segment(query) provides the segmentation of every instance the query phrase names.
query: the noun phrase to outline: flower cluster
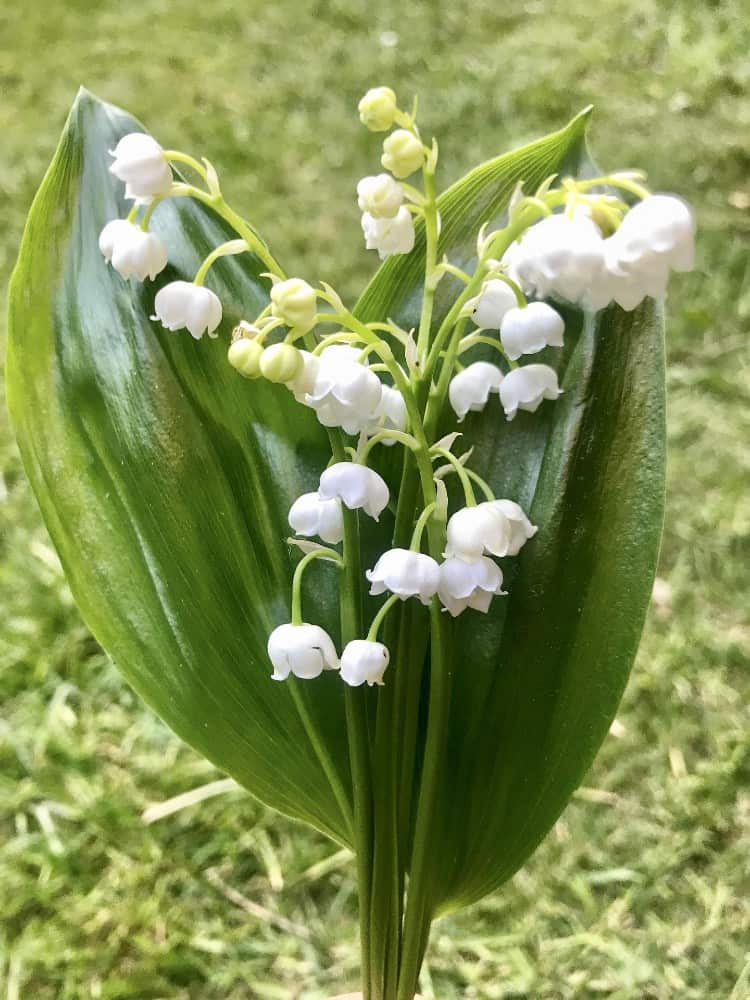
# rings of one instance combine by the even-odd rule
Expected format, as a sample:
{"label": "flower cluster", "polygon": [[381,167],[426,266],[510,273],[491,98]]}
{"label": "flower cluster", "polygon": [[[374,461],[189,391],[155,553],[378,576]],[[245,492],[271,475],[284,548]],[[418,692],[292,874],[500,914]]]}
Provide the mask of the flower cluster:
{"label": "flower cluster", "polygon": [[[173,280],[156,292],[153,317],[169,330],[186,329],[195,338],[218,335],[222,319],[222,301],[205,283],[211,267],[222,257],[251,251],[264,261],[271,284],[267,308],[236,325],[228,350],[228,362],[241,376],[281,385],[328,430],[333,457],[315,489],[296,498],[287,516],[303,554],[294,571],[290,622],[278,625],[267,642],[275,680],[312,679],[331,669],[350,686],[381,685],[391,657],[378,632],[392,608],[411,598],[433,609],[432,627],[440,609],[452,618],[471,610],[487,614],[495,597],[504,595],[502,560],[516,558],[537,532],[524,509],[512,499],[499,498],[471,463],[471,449],[455,455],[458,432],[436,439],[449,405],[460,425],[472,413],[486,409],[491,420],[495,395],[508,421],[522,411],[532,414],[561,395],[556,354],[564,346],[565,320],[551,301],[596,312],[613,304],[630,311],[647,297],[664,295],[670,273],[692,268],[695,225],[689,208],[676,196],[648,193],[638,173],[617,173],[587,180],[550,178],[531,194],[516,190],[505,227],[477,234],[477,260],[471,275],[437,255],[440,223],[435,184],[437,144],[423,145],[414,113],[402,112],[393,89],[377,86],[359,101],[360,120],[372,132],[385,132],[380,173],[359,180],[357,194],[366,246],[385,257],[414,251],[414,218],[422,219],[425,242],[424,293],[418,330],[404,330],[387,316],[376,322],[361,321],[328,284],[316,289],[301,277],[286,277],[254,230],[225,204],[213,166],[182,153],[163,150],[151,137],[137,133],[123,137],[112,152],[111,173],[126,185],[125,195],[135,203],[127,219],[108,221],[100,235],[101,254],[124,279],[153,280],[168,266],[167,249],[149,227],[153,213],[164,198],[191,196],[211,205],[235,230],[239,237],[212,250],[191,281]],[[381,519],[390,505],[397,513],[391,544],[361,576],[372,597],[385,596],[364,637],[348,640],[339,657],[333,638],[319,625],[302,621],[301,583],[309,565],[320,558],[342,569],[360,565],[348,547],[357,533],[349,519]],[[387,482],[368,464],[376,446],[402,447],[401,482],[413,485],[393,498]],[[433,322],[434,290],[448,273],[462,284],[438,329]],[[464,501],[451,513],[445,479],[455,475]],[[203,188],[173,178],[172,163],[187,167],[204,182]],[[421,188],[406,180],[421,170]],[[355,609],[363,602],[350,594]]]}

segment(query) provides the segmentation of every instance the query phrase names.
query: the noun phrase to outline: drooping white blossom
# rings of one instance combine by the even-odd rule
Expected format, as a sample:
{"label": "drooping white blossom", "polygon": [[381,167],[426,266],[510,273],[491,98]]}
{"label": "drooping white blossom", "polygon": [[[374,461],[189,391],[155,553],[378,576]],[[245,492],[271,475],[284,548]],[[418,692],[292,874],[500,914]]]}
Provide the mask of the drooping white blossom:
{"label": "drooping white blossom", "polygon": [[316,411],[320,423],[329,427],[342,427],[347,434],[358,434],[373,423],[382,398],[383,386],[376,374],[358,360],[361,353],[359,349],[344,345],[331,345],[323,350],[319,357],[319,362],[312,386],[305,396],[305,403]]}
{"label": "drooping white blossom", "polygon": [[291,527],[296,534],[308,537],[318,537],[330,544],[336,544],[342,540],[344,531],[342,508],[340,498],[323,499],[318,492],[310,492],[300,496],[293,504],[289,511],[288,520]]}
{"label": "drooping white blossom", "polygon": [[531,364],[513,369],[505,376],[500,386],[499,395],[508,420],[512,420],[519,409],[534,413],[545,399],[554,400],[561,394],[556,373],[551,367],[541,364]]}
{"label": "drooping white blossom", "polygon": [[361,509],[376,521],[390,500],[388,486],[379,474],[366,466],[351,462],[338,462],[328,468],[321,474],[318,493],[323,500],[338,497],[350,510]]}
{"label": "drooping white blossom", "polygon": [[167,250],[162,241],[154,233],[143,231],[141,227],[124,219],[116,219],[106,224],[102,230],[99,239],[99,248],[105,258],[124,279],[135,277],[141,281],[154,278],[166,267],[168,260]]}
{"label": "drooping white blossom", "polygon": [[487,557],[482,556],[471,562],[453,556],[440,564],[440,576],[438,590],[438,595],[445,610],[455,617],[467,608],[472,608],[487,614],[493,596],[507,593],[502,590],[503,575],[497,564]]}
{"label": "drooping white blossom", "polygon": [[409,253],[413,248],[415,240],[415,232],[411,214],[405,205],[400,207],[394,217],[375,217],[366,211],[362,216],[361,222],[365,241],[366,249],[377,251],[381,260],[391,255]]}
{"label": "drooping white blossom", "polygon": [[537,527],[533,525],[519,504],[508,499],[500,499],[493,501],[489,501],[491,507],[500,512],[506,519],[509,525],[510,533],[507,551],[507,555],[516,556],[525,543],[537,533]]}
{"label": "drooping white blossom", "polygon": [[476,325],[482,328],[499,330],[504,317],[508,311],[517,306],[517,298],[511,287],[504,281],[500,279],[492,279],[485,282],[480,293],[475,302],[472,318]]}
{"label": "drooping white blossom", "polygon": [[452,378],[449,385],[449,401],[459,420],[462,421],[469,411],[481,411],[487,403],[491,392],[498,392],[504,377],[500,368],[487,362],[479,361],[471,364]]}
{"label": "drooping white blossom", "polygon": [[316,678],[325,670],[339,670],[339,661],[333,641],[326,631],[317,625],[304,623],[299,625],[283,624],[274,629],[268,640],[267,647],[268,654],[274,669],[272,679],[280,681],[287,679],[290,673],[299,678],[306,679]]}
{"label": "drooping white blossom", "polygon": [[360,180],[357,185],[358,204],[360,210],[374,218],[394,218],[404,202],[404,191],[400,184],[388,173],[382,173],[378,175],[366,176]]}
{"label": "drooping white blossom", "polygon": [[381,161],[384,168],[389,171],[397,178],[402,179],[407,177],[423,166],[425,154],[422,142],[411,132],[406,129],[397,129],[384,140]]}
{"label": "drooping white blossom", "polygon": [[647,296],[660,299],[665,294],[670,270],[690,271],[694,264],[695,222],[689,206],[680,199],[671,195],[660,194],[649,196],[637,204],[626,214],[618,230],[605,241],[605,259],[612,282],[612,296],[624,310],[632,310]]}
{"label": "drooping white blossom", "polygon": [[173,179],[171,170],[162,148],[152,137],[143,133],[130,133],[119,140],[116,147],[110,153],[114,160],[109,169],[111,173],[126,184],[125,196],[130,199],[149,200],[154,196],[167,194],[171,187]]}
{"label": "drooping white blossom", "polygon": [[604,240],[598,227],[589,217],[578,212],[573,218],[558,214],[546,217],[529,228],[508,255],[508,259],[523,289],[541,299],[553,296],[593,310],[604,308],[612,299],[612,279],[605,266]]}
{"label": "drooping white blossom", "polygon": [[499,557],[508,555],[511,539],[511,526],[506,516],[488,501],[474,506],[460,509],[451,516],[447,525],[447,543],[444,555],[446,559],[457,558],[470,562],[480,559],[485,553]]}
{"label": "drooping white blossom", "polygon": [[397,112],[397,100],[395,92],[391,88],[382,86],[369,90],[359,102],[358,109],[361,122],[371,131],[375,132],[386,131],[394,124]]}
{"label": "drooping white blossom", "polygon": [[222,319],[222,307],[219,298],[209,289],[190,282],[179,280],[166,285],[157,292],[154,305],[155,314],[152,318],[157,319],[169,330],[186,328],[195,339],[200,339],[206,331],[211,336],[216,336],[215,331]]}
{"label": "drooping white blossom", "polygon": [[428,555],[400,548],[394,548],[382,554],[373,569],[366,571],[366,577],[371,585],[370,594],[375,596],[388,591],[404,599],[414,596],[418,597],[423,604],[427,605],[436,593],[439,582],[439,567],[437,562]]}
{"label": "drooping white blossom", "polygon": [[288,326],[303,331],[308,331],[314,325],[317,308],[317,299],[315,291],[309,283],[299,278],[292,278],[276,282],[271,289],[272,315],[280,319]]}
{"label": "drooping white blossom", "polygon": [[533,302],[522,308],[514,307],[505,314],[500,327],[500,336],[503,347],[511,360],[517,360],[522,354],[534,354],[549,346],[562,347],[565,324],[560,314],[544,302]]}
{"label": "drooping white blossom", "polygon": [[359,686],[365,683],[369,686],[382,685],[384,672],[388,666],[390,658],[389,651],[385,645],[377,641],[357,639],[349,642],[342,652],[340,664],[340,677],[351,686]]}
{"label": "drooping white blossom", "polygon": [[302,356],[302,367],[295,379],[287,383],[287,387],[291,390],[296,400],[300,403],[306,403],[306,397],[313,389],[320,365],[320,357],[302,349],[299,354]]}
{"label": "drooping white blossom", "polygon": [[[382,385],[382,392],[380,401],[375,409],[372,421],[364,429],[367,434],[371,436],[381,429],[387,429],[405,431],[408,424],[408,415],[405,401],[400,391],[388,385]],[[397,443],[394,439],[383,439],[383,445],[392,446]]]}

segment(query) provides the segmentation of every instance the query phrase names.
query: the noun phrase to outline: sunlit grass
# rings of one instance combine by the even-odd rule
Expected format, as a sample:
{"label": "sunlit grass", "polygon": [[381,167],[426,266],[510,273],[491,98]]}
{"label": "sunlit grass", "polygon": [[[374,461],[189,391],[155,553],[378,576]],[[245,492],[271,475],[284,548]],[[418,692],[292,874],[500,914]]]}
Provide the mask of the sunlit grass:
{"label": "sunlit grass", "polygon": [[[353,184],[377,165],[377,139],[358,127],[354,108],[360,92],[375,83],[392,83],[403,95],[419,92],[424,123],[440,137],[443,175],[450,181],[475,162],[559,125],[589,101],[596,104],[592,138],[596,157],[606,167],[643,166],[657,189],[678,190],[696,205],[701,230],[698,272],[673,284],[669,309],[670,466],[667,526],[654,606],[636,670],[614,731],[582,789],[540,851],[505,891],[436,925],[423,984],[428,997],[604,997],[697,1000],[748,996],[750,777],[747,595],[750,583],[750,409],[747,340],[750,315],[750,102],[750,33],[741,0],[710,6],[642,0],[504,5],[488,1],[375,5],[347,0],[311,5],[216,0],[213,4],[78,3],[2,6],[0,65],[0,285],[7,281],[25,214],[79,82],[139,115],[165,144],[209,156],[220,169],[227,193],[261,229],[289,270],[334,281],[353,296],[374,266],[361,247]],[[216,771],[178,743],[124,685],[80,623],[4,428],[0,445],[0,991],[8,999],[141,998],[318,1000],[357,982],[354,875],[347,857],[314,833],[266,812],[239,792],[229,792],[146,825],[140,817],[146,806],[218,778]]]}

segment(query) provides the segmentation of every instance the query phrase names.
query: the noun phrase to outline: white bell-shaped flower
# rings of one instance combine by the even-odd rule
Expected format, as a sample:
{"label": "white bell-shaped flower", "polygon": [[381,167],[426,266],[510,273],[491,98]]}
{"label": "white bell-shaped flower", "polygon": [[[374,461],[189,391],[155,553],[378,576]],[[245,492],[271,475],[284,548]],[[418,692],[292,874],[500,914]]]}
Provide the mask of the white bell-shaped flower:
{"label": "white bell-shaped flower", "polygon": [[151,136],[141,133],[130,133],[122,138],[110,153],[115,159],[109,169],[111,173],[126,184],[125,196],[129,198],[150,200],[153,196],[166,194],[170,190],[173,179],[171,170],[162,148]]}
{"label": "white bell-shaped flower", "polygon": [[508,284],[500,279],[492,279],[485,282],[480,293],[475,302],[472,318],[477,325],[482,328],[499,330],[504,317],[510,309],[514,309],[517,305],[516,295]]}
{"label": "white bell-shaped flower", "polygon": [[152,279],[163,270],[168,261],[167,251],[162,241],[155,235],[124,219],[116,219],[106,224],[99,237],[99,248],[105,258],[123,278],[135,277],[139,280]]}
{"label": "white bell-shaped flower", "polygon": [[332,345],[321,352],[313,386],[305,397],[305,402],[315,410],[321,424],[330,427],[342,427],[347,434],[358,434],[374,422],[382,396],[383,386],[376,374],[358,360],[361,353],[357,348],[341,345]]}
{"label": "white bell-shaped flower", "polygon": [[340,677],[351,686],[359,686],[365,683],[369,686],[382,685],[384,672],[388,666],[390,658],[389,651],[385,645],[377,641],[357,639],[349,642],[342,652],[340,664]]}
{"label": "white bell-shaped flower", "polygon": [[448,559],[440,565],[440,575],[438,595],[445,610],[455,617],[467,608],[471,608],[487,614],[493,596],[506,594],[502,589],[503,577],[502,572],[495,562],[484,556],[470,562],[454,557]]}
{"label": "white bell-shaped flower", "polygon": [[428,555],[396,547],[382,554],[373,569],[366,571],[366,577],[371,585],[370,594],[375,596],[388,591],[399,596],[403,600],[413,596],[418,597],[426,606],[437,592],[439,581],[439,567],[437,562]]}
{"label": "white bell-shaped flower", "polygon": [[481,411],[487,403],[491,392],[498,392],[504,377],[500,368],[487,362],[479,361],[471,364],[452,378],[449,385],[449,401],[459,420],[462,421],[469,411]]}
{"label": "white bell-shaped flower", "polygon": [[306,397],[313,389],[320,365],[320,360],[318,356],[302,349],[300,352],[303,364],[301,369],[296,378],[286,384],[295,397],[296,400],[301,403],[306,403]]}
{"label": "white bell-shaped flower", "polygon": [[606,241],[609,255],[615,251],[618,264],[625,271],[646,269],[650,264],[659,262],[676,271],[691,271],[694,265],[695,220],[690,208],[682,199],[670,194],[656,194],[645,198],[627,212],[618,230]]}
{"label": "white bell-shaped flower", "polygon": [[415,240],[415,232],[411,212],[404,206],[400,207],[394,217],[376,217],[366,211],[362,216],[361,222],[367,250],[377,250],[381,261],[392,254],[405,254],[410,252],[413,248]]}
{"label": "white bell-shaped flower", "polygon": [[317,536],[331,545],[342,541],[344,530],[341,502],[338,498],[322,499],[318,492],[310,492],[302,495],[295,501],[289,511],[288,520],[291,527],[296,534],[308,537]]}
{"label": "white bell-shaped flower", "polygon": [[474,506],[460,509],[451,516],[447,525],[447,543],[444,555],[446,559],[457,558],[470,562],[476,561],[486,554],[502,557],[508,555],[511,543],[512,531],[508,518],[490,502],[484,502]]}
{"label": "white bell-shaped flower", "polygon": [[287,679],[290,673],[299,678],[306,679],[316,678],[325,670],[339,670],[339,660],[332,640],[326,631],[319,626],[305,623],[299,625],[283,624],[274,629],[268,640],[267,649],[269,657],[274,668],[272,679],[280,681]]}
{"label": "white bell-shaped flower", "polygon": [[180,280],[167,284],[157,292],[154,305],[155,314],[151,319],[157,319],[169,330],[186,328],[195,339],[200,339],[205,331],[211,336],[216,336],[215,331],[222,319],[222,307],[219,298],[208,288],[189,282]]}
{"label": "white bell-shaped flower", "polygon": [[360,210],[375,219],[380,218],[392,218],[396,216],[404,201],[404,192],[402,187],[390,174],[382,173],[378,175],[364,177],[357,184],[358,203]]}
{"label": "white bell-shaped flower", "polygon": [[507,550],[507,555],[516,556],[526,542],[535,535],[538,529],[530,521],[520,505],[513,501],[506,499],[489,501],[490,506],[501,513],[508,522],[510,534]]}
{"label": "white bell-shaped flower", "polygon": [[605,265],[603,237],[596,224],[585,214],[578,213],[572,218],[559,214],[547,217],[529,228],[523,235],[517,246],[513,247],[509,259],[523,289],[541,299],[553,296],[595,310],[605,307],[612,299],[611,279]]}
{"label": "white bell-shaped flower", "polygon": [[517,360],[521,355],[537,353],[548,346],[562,347],[565,326],[562,317],[550,306],[542,302],[531,302],[525,308],[512,308],[505,314],[500,327],[500,335],[503,347],[511,360]]}
{"label": "white bell-shaped flower", "polygon": [[551,367],[541,364],[531,364],[512,369],[504,378],[499,391],[500,399],[508,420],[512,420],[519,409],[534,413],[545,399],[555,400],[561,394],[556,373]]}
{"label": "white bell-shaped flower", "polygon": [[389,502],[389,493],[388,486],[379,474],[366,466],[351,462],[338,462],[328,468],[321,474],[318,493],[324,500],[338,497],[350,510],[361,509],[376,521]]}
{"label": "white bell-shaped flower", "polygon": [[[375,410],[373,420],[365,429],[366,433],[370,436],[383,429],[405,431],[408,423],[408,415],[405,401],[400,391],[388,385],[383,385],[381,399]],[[383,445],[392,446],[396,444],[395,440],[383,439]]]}
{"label": "white bell-shaped flower", "polygon": [[690,208],[679,198],[669,195],[652,195],[634,206],[625,216],[619,228],[605,243],[605,259],[612,282],[614,300],[625,310],[631,311],[647,296],[660,299],[665,295],[670,269],[677,271],[689,271],[693,268],[695,224]]}

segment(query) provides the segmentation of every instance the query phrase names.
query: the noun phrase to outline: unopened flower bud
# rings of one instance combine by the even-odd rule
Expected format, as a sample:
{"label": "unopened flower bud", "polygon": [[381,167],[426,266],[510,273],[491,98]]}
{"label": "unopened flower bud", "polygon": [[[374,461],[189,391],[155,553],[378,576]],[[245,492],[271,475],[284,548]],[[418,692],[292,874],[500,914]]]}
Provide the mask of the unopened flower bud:
{"label": "unopened flower bud", "polygon": [[551,367],[541,364],[531,364],[511,370],[504,378],[499,391],[501,402],[508,420],[512,420],[519,409],[534,413],[545,399],[556,400],[561,393],[558,385],[557,374]]}
{"label": "unopened flower bud", "polygon": [[154,196],[166,194],[170,190],[173,179],[171,170],[162,148],[151,136],[141,133],[130,133],[122,138],[110,155],[114,157],[114,161],[110,167],[110,172],[120,180],[126,183],[125,197],[133,199],[150,199]]}
{"label": "unopened flower bud", "polygon": [[389,663],[390,656],[387,647],[378,641],[357,639],[349,642],[342,652],[340,664],[340,677],[351,686],[359,686],[366,683],[370,686],[383,684],[383,675]]}
{"label": "unopened flower bud", "polygon": [[404,202],[404,193],[402,187],[390,174],[384,173],[362,178],[357,185],[358,204],[361,211],[368,214],[374,218],[391,218],[395,216]]}
{"label": "unopened flower bud", "polygon": [[291,278],[277,283],[271,288],[272,313],[275,317],[279,318],[288,326],[304,331],[311,329],[314,324],[317,308],[317,300],[315,291],[305,280],[298,278]]}
{"label": "unopened flower bud", "polygon": [[219,298],[209,289],[190,282],[180,280],[168,284],[159,290],[155,298],[155,314],[151,319],[158,319],[169,331],[185,327],[195,339],[200,339],[205,331],[211,336],[216,336],[215,331],[222,319],[222,307]]}
{"label": "unopened flower bud", "polygon": [[371,584],[370,595],[377,595],[389,591],[404,600],[416,595],[425,606],[437,592],[439,581],[439,568],[437,562],[429,556],[421,553],[399,548],[395,548],[387,551],[381,555],[373,569],[366,571],[366,577]]}
{"label": "unopened flower bud", "polygon": [[249,379],[259,378],[261,374],[260,360],[264,350],[263,345],[255,340],[247,337],[240,337],[232,342],[228,350],[228,361],[240,374]]}
{"label": "unopened flower bud", "polygon": [[294,380],[304,368],[303,359],[299,350],[289,343],[277,343],[268,347],[263,351],[259,362],[261,374],[270,381],[276,383],[288,383]]}
{"label": "unopened flower bud", "polygon": [[420,140],[411,132],[405,129],[398,129],[384,140],[381,161],[384,168],[400,179],[406,178],[422,166],[424,162],[424,148]]}
{"label": "unopened flower bud", "polygon": [[290,673],[302,679],[312,679],[318,677],[326,669],[339,670],[339,661],[333,641],[326,631],[317,625],[304,623],[299,625],[285,624],[276,627],[268,639],[267,651],[274,668],[272,679],[281,681],[287,679]]}
{"label": "unopened flower bud", "polygon": [[542,302],[533,302],[522,308],[514,308],[508,311],[502,321],[500,329],[501,341],[508,357],[512,360],[517,360],[521,355],[537,353],[547,346],[562,347],[565,326],[562,317],[550,306]]}
{"label": "unopened flower bud", "polygon": [[369,90],[360,101],[358,107],[360,120],[365,127],[374,132],[387,131],[394,124],[398,109],[396,94],[391,88],[382,86]]}

